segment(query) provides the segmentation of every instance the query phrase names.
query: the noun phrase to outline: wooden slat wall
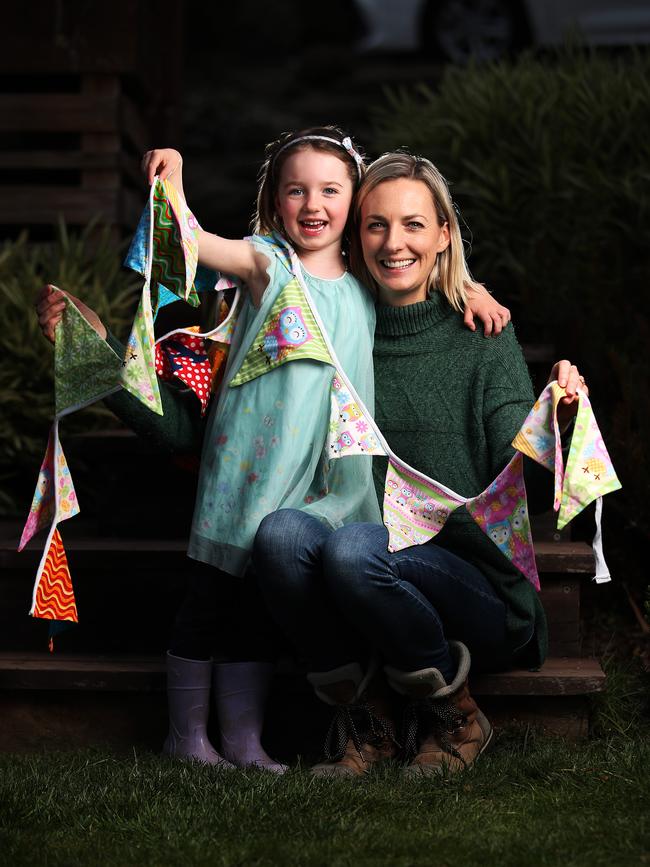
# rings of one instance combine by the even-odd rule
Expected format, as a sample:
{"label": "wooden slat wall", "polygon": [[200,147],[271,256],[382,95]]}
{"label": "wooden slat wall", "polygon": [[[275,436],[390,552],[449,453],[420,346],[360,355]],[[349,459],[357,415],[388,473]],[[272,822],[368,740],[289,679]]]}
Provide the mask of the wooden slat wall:
{"label": "wooden slat wall", "polygon": [[[70,226],[82,226],[98,214],[119,233],[134,229],[146,195],[146,186],[139,167],[141,153],[161,142],[178,142],[182,72],[183,4],[178,0],[159,0],[154,17],[148,0],[115,0],[110,4],[80,4],[74,0],[61,0],[56,5],[46,0],[22,0],[18,7],[6,9],[3,50],[0,56],[0,135],[5,134],[10,148],[0,151],[0,229],[51,226],[62,216]],[[47,228],[38,237],[47,237]]]}

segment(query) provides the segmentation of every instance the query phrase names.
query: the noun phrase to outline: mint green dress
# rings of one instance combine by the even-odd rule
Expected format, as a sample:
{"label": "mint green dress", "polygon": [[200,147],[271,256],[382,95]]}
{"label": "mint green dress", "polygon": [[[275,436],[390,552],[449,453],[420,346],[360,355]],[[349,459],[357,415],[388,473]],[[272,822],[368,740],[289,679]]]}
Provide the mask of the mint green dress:
{"label": "mint green dress", "polygon": [[[357,521],[382,523],[372,479],[372,456],[358,455],[332,459],[326,451],[334,364],[308,358],[285,361],[240,384],[242,366],[259,363],[258,350],[275,345],[267,327],[277,299],[295,277],[284,242],[273,236],[255,236],[248,240],[268,257],[269,283],[257,311],[247,298],[240,312],[221,393],[207,424],[188,555],[234,575],[242,575],[248,563],[255,534],[262,518],[280,508],[297,508],[315,516],[332,529]],[[302,269],[304,281],[338,363],[371,413],[374,407],[372,348],[375,323],[374,303],[365,288],[348,272],[333,280],[318,278]],[[300,315],[300,305],[286,308]]]}

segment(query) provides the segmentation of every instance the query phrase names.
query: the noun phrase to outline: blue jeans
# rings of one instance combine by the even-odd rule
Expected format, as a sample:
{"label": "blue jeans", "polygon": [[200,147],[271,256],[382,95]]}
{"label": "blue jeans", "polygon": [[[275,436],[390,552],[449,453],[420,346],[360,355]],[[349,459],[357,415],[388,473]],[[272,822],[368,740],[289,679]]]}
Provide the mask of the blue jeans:
{"label": "blue jeans", "polygon": [[376,651],[384,662],[406,672],[435,666],[449,683],[456,671],[447,640],[461,640],[473,655],[473,669],[500,669],[509,663],[506,640],[506,609],[488,580],[477,568],[432,542],[391,553],[387,549],[387,530],[380,524],[352,524],[333,532],[316,519],[297,510],[281,510],[266,517],[258,529],[252,558],[264,598],[272,616],[313,671],[326,671],[354,661],[361,662]]}

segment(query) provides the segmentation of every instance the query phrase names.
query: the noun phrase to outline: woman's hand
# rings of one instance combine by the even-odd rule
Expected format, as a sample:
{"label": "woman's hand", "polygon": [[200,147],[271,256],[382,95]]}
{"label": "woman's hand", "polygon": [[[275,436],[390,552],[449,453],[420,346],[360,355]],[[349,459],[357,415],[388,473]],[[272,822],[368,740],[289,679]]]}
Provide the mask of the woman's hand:
{"label": "woman's hand", "polygon": [[182,164],[182,157],[179,151],[169,148],[163,149],[155,149],[146,152],[142,160],[142,169],[145,174],[150,185],[152,184],[155,176],[158,175],[161,180],[170,179],[180,168]]}
{"label": "woman's hand", "polygon": [[107,331],[101,320],[94,311],[77,298],[69,293],[63,292],[50,284],[41,289],[36,300],[36,307],[39,324],[44,335],[51,343],[55,343],[55,328],[61,319],[66,305],[62,295],[66,295],[68,299],[74,303],[81,313],[102,339],[106,339]]}
{"label": "woman's hand", "polygon": [[485,336],[498,335],[511,319],[511,315],[509,309],[500,304],[490,295],[482,284],[473,283],[467,286],[467,298],[464,315],[464,324],[472,331],[477,330],[474,320],[476,316],[483,323]]}
{"label": "woman's hand", "polygon": [[576,365],[567,360],[562,360],[554,364],[549,376],[548,383],[557,380],[559,385],[566,390],[566,395],[560,399],[557,412],[559,429],[564,432],[577,413],[579,405],[577,391],[579,387],[588,397],[589,391],[584,378],[580,373]]}

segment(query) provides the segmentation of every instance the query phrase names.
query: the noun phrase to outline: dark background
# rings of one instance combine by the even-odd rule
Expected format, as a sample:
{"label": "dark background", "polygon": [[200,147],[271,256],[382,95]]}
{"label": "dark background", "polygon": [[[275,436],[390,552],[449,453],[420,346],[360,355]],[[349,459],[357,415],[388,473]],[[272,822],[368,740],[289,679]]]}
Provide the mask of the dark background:
{"label": "dark background", "polygon": [[[443,54],[430,27],[414,51],[361,52],[364,26],[352,0],[312,4],[290,0],[227,3],[169,0],[115,0],[109,6],[89,0],[26,0],[3,10],[3,51],[0,57],[0,236],[13,241],[27,228],[30,240],[56,246],[56,269],[45,253],[17,252],[21,263],[0,266],[5,333],[0,338],[1,353],[12,361],[0,370],[0,395],[10,423],[3,435],[2,488],[19,492],[0,504],[18,520],[27,510],[51,419],[51,361],[34,326],[32,294],[45,279],[57,282],[91,301],[107,294],[106,321],[115,322],[114,282],[101,284],[99,258],[91,252],[74,278],[64,262],[71,250],[60,242],[57,222],[62,216],[70,230],[82,230],[97,212],[111,230],[111,259],[134,229],[148,192],[138,166],[144,150],[171,145],[183,153],[187,197],[204,227],[235,238],[248,233],[265,144],[283,132],[315,124],[335,123],[347,129],[371,158],[407,143],[434,159],[448,177],[474,246],[469,266],[513,312],[520,341],[552,343],[554,356],[576,359],[593,385],[594,405],[625,490],[605,498],[605,546],[616,578],[630,582],[641,606],[648,583],[644,556],[650,534],[648,436],[650,412],[648,397],[648,235],[650,163],[639,150],[650,141],[648,77],[631,86],[638,120],[627,109],[600,129],[594,102],[579,103],[580,89],[607,94],[610,82],[620,88],[632,46],[599,47],[600,67],[591,66],[590,52],[577,42],[575,66],[585,54],[585,81],[575,74],[550,106],[534,89],[526,100],[526,68],[519,81],[472,58],[468,75]],[[108,505],[90,470],[85,477],[78,461],[93,450],[84,441],[70,447],[69,459],[79,490],[86,489],[85,516],[95,489],[96,511],[121,533],[129,522],[123,499],[118,510]],[[553,46],[531,44],[529,29],[521,21],[503,63],[518,63],[524,50],[548,71],[558,64]],[[413,96],[423,84],[441,99],[437,118]],[[150,514],[141,505],[144,488],[126,500],[133,527]],[[561,110],[575,112],[565,125],[589,130],[586,141],[566,142]],[[515,142],[520,124],[524,139],[539,117],[541,143]],[[66,433],[89,428],[88,414],[66,418]],[[572,146],[570,172],[593,166],[592,179],[561,174]],[[396,124],[387,132],[391,104],[408,94]],[[594,521],[589,509],[574,528],[589,539]],[[458,133],[435,132],[452,114]],[[537,246],[528,243],[526,221],[532,214]],[[509,184],[521,179],[518,198],[508,199]],[[455,89],[463,87],[467,105],[454,100]],[[82,110],[71,104],[78,95],[89,97]],[[599,223],[605,205],[618,196],[617,203]],[[606,606],[614,591],[598,589]],[[115,483],[113,496],[124,498],[123,487]],[[92,422],[106,427],[106,415]]]}

